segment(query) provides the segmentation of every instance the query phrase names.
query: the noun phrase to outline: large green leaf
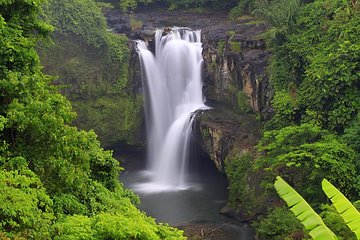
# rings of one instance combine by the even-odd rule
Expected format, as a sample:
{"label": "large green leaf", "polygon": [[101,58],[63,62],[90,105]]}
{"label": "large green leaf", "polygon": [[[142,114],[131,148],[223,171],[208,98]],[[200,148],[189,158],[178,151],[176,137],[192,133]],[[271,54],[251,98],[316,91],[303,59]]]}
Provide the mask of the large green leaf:
{"label": "large green leaf", "polygon": [[301,222],[304,226],[307,231],[309,231],[309,235],[316,240],[333,240],[337,239],[336,235],[325,225],[321,218],[303,198],[285,181],[279,176],[278,176],[274,184],[275,188],[279,195],[287,204],[290,209],[294,214]]}
{"label": "large green leaf", "polygon": [[355,234],[358,240],[359,238],[360,240],[360,214],[357,210],[345,196],[335,187],[328,181],[325,178],[322,182],[322,187],[325,193],[332,202],[340,215],[341,215],[345,222],[348,226]]}

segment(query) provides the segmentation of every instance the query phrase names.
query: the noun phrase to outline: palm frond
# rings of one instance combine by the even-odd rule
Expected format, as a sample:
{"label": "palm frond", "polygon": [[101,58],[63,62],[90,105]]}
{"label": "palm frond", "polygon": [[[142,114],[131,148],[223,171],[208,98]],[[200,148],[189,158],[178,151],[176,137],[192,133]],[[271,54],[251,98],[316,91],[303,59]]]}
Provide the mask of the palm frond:
{"label": "palm frond", "polygon": [[322,182],[322,186],[323,190],[328,197],[334,205],[336,209],[350,229],[354,232],[358,240],[359,238],[360,240],[360,214],[357,210],[347,198],[335,187],[328,181],[325,178]]}
{"label": "palm frond", "polygon": [[290,185],[279,176],[275,180],[274,186],[276,190],[279,195],[287,204],[290,209],[294,214],[301,222],[304,226],[307,231],[309,231],[309,235],[316,240],[333,240],[337,239],[336,235],[325,225],[321,218],[312,208],[301,196],[301,195],[294,190]]}

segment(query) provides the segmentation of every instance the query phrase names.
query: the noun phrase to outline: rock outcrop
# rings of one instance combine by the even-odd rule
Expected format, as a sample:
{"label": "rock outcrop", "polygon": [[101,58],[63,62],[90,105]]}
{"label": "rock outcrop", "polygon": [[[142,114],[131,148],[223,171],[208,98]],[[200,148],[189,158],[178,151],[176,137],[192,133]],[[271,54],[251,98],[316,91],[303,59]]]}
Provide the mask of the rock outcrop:
{"label": "rock outcrop", "polygon": [[247,98],[252,109],[255,112],[264,114],[268,108],[269,98],[266,93],[268,80],[265,72],[269,53],[265,50],[265,42],[261,35],[266,29],[266,25],[258,20],[248,17],[225,26],[225,28],[212,26],[210,29],[205,29],[203,33],[205,69],[206,91],[209,100],[229,104],[235,107],[239,104],[238,99],[239,91],[243,92]]}
{"label": "rock outcrop", "polygon": [[197,134],[197,143],[199,144],[203,151],[207,153],[220,171],[224,171],[224,161],[235,145],[240,149],[246,150],[252,148],[256,144],[259,137],[258,133],[259,131],[259,125],[253,115],[248,115],[234,114],[233,109],[225,106],[220,106],[216,105],[213,110],[204,111],[198,114],[196,124],[195,123]]}

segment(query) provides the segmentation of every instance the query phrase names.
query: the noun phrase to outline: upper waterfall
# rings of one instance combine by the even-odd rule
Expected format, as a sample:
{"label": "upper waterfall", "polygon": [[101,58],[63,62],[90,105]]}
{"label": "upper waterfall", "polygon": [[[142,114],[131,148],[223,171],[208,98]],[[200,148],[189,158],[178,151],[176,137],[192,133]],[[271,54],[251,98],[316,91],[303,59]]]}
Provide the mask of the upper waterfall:
{"label": "upper waterfall", "polygon": [[141,186],[141,190],[152,192],[177,190],[189,187],[186,181],[186,171],[189,152],[189,142],[192,130],[193,116],[197,110],[209,108],[204,103],[204,98],[202,92],[202,83],[201,72],[203,59],[202,58],[202,51],[201,34],[200,30],[195,31],[184,28],[174,28],[166,33],[161,29],[157,30],[155,36],[155,54],[148,50],[146,44],[142,41],[138,41],[137,46],[140,58],[142,75],[145,94],[145,107],[148,147],[148,169],[152,175],[151,182]]}

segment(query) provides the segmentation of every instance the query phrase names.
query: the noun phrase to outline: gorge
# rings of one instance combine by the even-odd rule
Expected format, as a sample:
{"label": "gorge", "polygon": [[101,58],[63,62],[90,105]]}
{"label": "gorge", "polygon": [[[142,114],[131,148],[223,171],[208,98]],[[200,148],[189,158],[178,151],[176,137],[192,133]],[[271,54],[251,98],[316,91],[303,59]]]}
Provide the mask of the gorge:
{"label": "gorge", "polygon": [[[139,11],[127,16],[123,14],[119,15],[115,12],[108,12],[108,22],[115,32],[125,32],[133,39],[142,39],[148,46],[150,50],[157,53],[158,44],[156,40],[158,36],[157,28],[164,29],[170,32],[170,27],[176,25],[188,26],[194,29],[202,29],[201,36],[203,43],[202,55],[204,59],[202,71],[202,78],[204,82],[204,94],[208,105],[213,108],[209,111],[204,111],[194,119],[194,133],[196,145],[212,160],[213,164],[220,172],[224,172],[225,160],[234,150],[243,153],[250,151],[257,142],[259,137],[259,124],[255,116],[268,117],[270,109],[269,102],[271,95],[267,85],[267,77],[265,72],[266,64],[269,55],[266,51],[264,41],[260,36],[266,30],[266,25],[251,18],[242,20],[236,23],[228,23],[222,19],[225,18],[213,12],[209,13],[196,13],[181,11],[171,13],[147,10]],[[176,214],[176,209],[169,210],[171,217],[160,214],[161,210],[159,203],[164,203],[160,206],[184,206],[179,197],[177,202],[167,195],[150,196],[141,194],[141,190],[150,192],[154,190],[153,186],[140,184],[140,196],[144,200],[145,210],[157,218],[179,225],[187,223],[180,217],[192,213],[194,217],[201,213],[201,209],[207,209],[211,212],[209,208],[199,208],[199,213],[191,212],[193,208],[189,206]],[[140,65],[137,61],[136,45],[130,42],[130,46],[133,50],[131,63],[132,69],[131,81],[136,82],[141,81]],[[202,187],[205,192],[183,192],[184,196],[198,195],[203,196],[210,187],[200,182],[192,182],[192,184]],[[122,180],[130,187],[139,190],[136,184],[127,182],[126,178],[131,178],[143,181],[150,178],[134,177],[134,173],[130,171]],[[251,237],[251,230],[237,226],[234,231],[245,240]],[[240,219],[251,219],[247,215],[239,217],[237,211],[231,208],[223,208],[222,213]],[[138,29],[131,29],[130,19],[136,19],[144,24]],[[227,204],[222,200],[222,204],[212,206],[218,211]],[[216,214],[209,217],[208,221],[218,222]],[[220,182],[207,181],[213,183],[212,188],[218,188]],[[193,203],[200,201],[205,205],[204,199],[193,199]],[[206,202],[211,203],[213,198],[209,196]],[[159,141],[152,141],[148,144],[158,144]],[[204,223],[204,219],[200,218],[198,223]],[[175,219],[182,219],[178,223]],[[145,91],[140,88],[139,92]],[[195,17],[197,21],[192,21]],[[221,221],[231,221],[222,219]]]}
{"label": "gorge", "polygon": [[202,115],[206,112],[212,110],[204,104],[205,99],[202,93],[202,77],[203,67],[201,31],[196,31],[186,28],[172,27],[174,28],[156,29],[154,36],[154,54],[149,50],[144,41],[138,40],[136,46],[140,60],[143,86],[145,98],[145,110],[147,134],[147,168],[142,172],[143,167],[133,167],[135,162],[142,161],[138,159],[133,159],[126,166],[126,173],[121,175],[121,182],[141,196],[142,202],[139,207],[160,222],[165,222],[174,226],[183,227],[187,232],[195,226],[202,231],[208,231],[209,237],[225,239],[250,239],[253,234],[251,228],[239,224],[224,216],[219,215],[220,210],[226,203],[227,194],[225,177],[220,173],[216,171],[214,165],[210,163],[210,159],[195,153],[197,149],[192,146],[194,142],[193,129],[194,120],[197,114]]}
{"label": "gorge", "polygon": [[[270,111],[269,104],[271,93],[268,89],[267,77],[265,73],[267,59],[269,55],[266,50],[264,39],[260,36],[266,31],[266,23],[251,17],[240,19],[236,21],[229,21],[223,13],[211,11],[197,12],[182,10],[171,12],[155,8],[138,9],[133,14],[125,14],[115,9],[107,12],[107,22],[113,32],[130,37],[128,43],[130,50],[128,61],[128,68],[129,78],[122,91],[127,94],[118,96],[110,92],[97,93],[92,90],[99,86],[112,82],[118,76],[113,74],[117,69],[108,70],[102,75],[113,78],[103,79],[98,74],[93,80],[79,76],[75,78],[68,73],[74,73],[73,67],[82,73],[93,60],[96,50],[88,46],[84,49],[84,44],[76,36],[68,35],[58,35],[55,39],[63,49],[70,49],[75,46],[76,52],[68,51],[61,56],[63,64],[61,68],[51,59],[44,62],[45,70],[55,75],[61,75],[59,80],[66,83],[71,81],[72,87],[64,92],[74,103],[79,116],[76,123],[83,128],[94,128],[105,146],[112,148],[115,142],[124,142],[128,144],[142,147],[145,142],[162,145],[155,135],[147,140],[145,136],[145,122],[141,119],[150,118],[161,118],[162,124],[169,128],[171,120],[164,119],[162,114],[158,112],[152,115],[148,112],[141,109],[142,96],[148,85],[142,83],[141,64],[138,53],[136,40],[140,38],[150,51],[155,52],[160,49],[154,38],[160,40],[161,34],[155,30],[165,28],[168,32],[170,27],[178,25],[201,30],[201,38],[198,33],[197,40],[202,39],[202,45],[197,44],[197,61],[202,58],[202,74],[203,88],[199,82],[197,88],[203,89],[207,105],[211,107],[211,111],[204,111],[192,119],[194,138],[192,145],[208,156],[205,161],[210,161],[220,172],[224,172],[224,166],[225,160],[234,149],[242,153],[250,151],[257,142],[259,137],[259,126],[256,115],[266,119]],[[150,180],[150,184],[128,183],[128,186],[149,191],[182,188],[181,180],[166,186],[152,183],[165,180],[146,176],[135,178],[143,183]],[[197,105],[204,109],[203,97],[195,93]],[[142,51],[150,60],[154,61],[152,54],[142,46]],[[162,104],[171,104],[163,100],[161,94],[165,94],[169,91],[164,91],[156,96]],[[90,120],[95,116],[101,116],[101,124],[88,124],[99,119]],[[122,156],[123,164],[126,170],[132,163]],[[120,113],[125,115],[119,115],[117,124],[113,124],[114,114]],[[106,103],[111,101],[119,103],[116,109]],[[234,216],[232,208],[222,211],[229,215]],[[215,208],[219,211],[227,202],[223,202]],[[140,22],[141,26],[131,26],[131,22]],[[61,49],[54,49],[50,52],[61,54]],[[99,63],[93,66],[95,70],[104,63]],[[116,126],[130,126],[127,130]],[[172,169],[168,174],[171,178],[174,174]],[[127,102],[134,103],[135,105],[122,105]],[[118,154],[124,152],[123,144]],[[150,162],[150,169],[157,169]],[[50,54],[43,54],[45,58],[49,58]],[[162,149],[157,149],[153,152],[159,153]],[[150,71],[156,71],[154,67],[150,67]],[[77,91],[85,88],[84,92]],[[100,60],[105,57],[94,58]],[[107,69],[113,65],[106,65]],[[164,171],[159,167],[157,171]],[[195,108],[188,111],[193,112]],[[153,156],[149,158],[158,158]]]}

